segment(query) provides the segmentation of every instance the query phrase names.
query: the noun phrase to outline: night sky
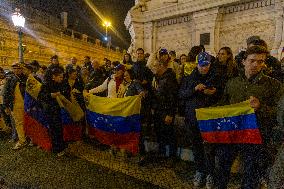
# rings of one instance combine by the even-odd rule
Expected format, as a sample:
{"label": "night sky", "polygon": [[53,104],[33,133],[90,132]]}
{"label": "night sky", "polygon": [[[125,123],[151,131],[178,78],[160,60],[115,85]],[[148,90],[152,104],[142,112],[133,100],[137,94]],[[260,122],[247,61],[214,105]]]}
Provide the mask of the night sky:
{"label": "night sky", "polygon": [[[99,18],[88,6],[83,0],[15,0],[19,3],[24,3],[28,4],[37,9],[48,12],[51,14],[59,16],[61,12],[65,11],[68,12],[68,27],[75,30],[86,34],[95,38],[98,38],[102,40],[105,34],[105,29],[102,25],[102,22]],[[103,16],[111,21],[113,27],[116,29],[123,39],[118,38],[115,33],[109,30],[109,35],[111,35],[112,46],[119,46],[125,49],[129,48],[130,40],[130,36],[124,24],[124,20],[128,11],[134,4],[135,0],[91,0],[96,7],[100,11]]]}

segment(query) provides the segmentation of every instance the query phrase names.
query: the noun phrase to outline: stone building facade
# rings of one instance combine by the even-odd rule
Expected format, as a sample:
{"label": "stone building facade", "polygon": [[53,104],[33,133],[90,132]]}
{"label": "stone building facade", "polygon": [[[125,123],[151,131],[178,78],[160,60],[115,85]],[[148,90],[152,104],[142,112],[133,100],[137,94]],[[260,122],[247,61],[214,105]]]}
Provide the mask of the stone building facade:
{"label": "stone building facade", "polygon": [[258,35],[267,42],[272,55],[280,58],[282,55],[282,49],[284,46],[283,14],[284,0],[136,0],[136,5],[129,11],[125,20],[125,24],[130,33],[132,39],[129,51],[131,52],[140,47],[144,48],[146,52],[152,52],[162,47],[171,50],[176,50],[177,54],[185,53],[187,54],[192,46],[203,44],[208,51],[215,55],[222,46],[230,46],[235,54],[241,49],[246,47],[246,38],[253,35]]}
{"label": "stone building facade", "polygon": [[[123,55],[119,48],[113,49],[101,43],[100,39],[95,39],[91,37],[66,28],[62,25],[60,17],[56,17],[48,14],[41,11],[32,9],[31,7],[24,6],[19,8],[21,9],[21,13],[26,17],[26,24],[23,32],[24,58],[25,62],[33,60],[37,60],[42,64],[48,65],[51,56],[55,54],[59,55],[59,60],[61,64],[67,64],[73,56],[77,58],[79,65],[83,63],[84,56],[89,56],[93,59],[98,59],[101,63],[105,57],[113,61],[122,59]],[[13,11],[11,7],[3,6],[2,7],[0,2],[0,66],[2,67],[7,68],[14,62],[18,61],[18,33],[12,22],[11,17]],[[66,16],[66,12],[60,16],[62,16],[62,17]]]}

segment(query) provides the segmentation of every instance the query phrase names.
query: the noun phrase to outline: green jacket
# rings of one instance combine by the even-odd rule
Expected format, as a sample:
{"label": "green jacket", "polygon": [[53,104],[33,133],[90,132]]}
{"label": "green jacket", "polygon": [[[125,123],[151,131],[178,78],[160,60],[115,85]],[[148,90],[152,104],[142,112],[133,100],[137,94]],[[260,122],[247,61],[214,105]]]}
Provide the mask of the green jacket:
{"label": "green jacket", "polygon": [[280,82],[270,77],[265,75],[261,72],[252,78],[248,79],[243,75],[239,75],[238,77],[233,78],[228,81],[225,87],[224,94],[221,100],[218,104],[223,104],[221,105],[238,103],[247,100],[252,96],[259,98],[261,107],[256,113],[260,126],[260,130],[265,144],[269,143],[274,140],[273,135],[274,137],[274,128],[279,128],[278,126],[276,117],[277,113],[277,105],[281,96],[282,92],[282,87]]}

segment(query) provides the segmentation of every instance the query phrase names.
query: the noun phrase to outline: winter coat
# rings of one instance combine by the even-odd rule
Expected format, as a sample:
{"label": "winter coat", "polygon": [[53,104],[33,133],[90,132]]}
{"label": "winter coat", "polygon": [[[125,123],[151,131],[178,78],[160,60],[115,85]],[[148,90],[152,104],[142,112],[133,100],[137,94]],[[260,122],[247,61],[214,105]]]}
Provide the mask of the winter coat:
{"label": "winter coat", "polygon": [[13,75],[11,75],[11,76],[7,78],[7,81],[4,87],[3,96],[3,104],[5,108],[10,108],[8,109],[13,110],[15,97],[15,89],[17,85],[18,82],[19,84],[19,86],[22,97],[24,98],[25,94],[25,92],[27,77],[23,74],[19,76]]}
{"label": "winter coat", "polygon": [[[88,90],[89,90],[96,87],[100,85],[104,82],[107,77],[108,79],[108,74],[104,68],[102,67],[99,68],[95,69],[94,70],[90,75],[90,79],[87,84],[86,82],[85,89]],[[103,92],[95,94],[98,96],[102,96],[103,97],[107,96],[107,93],[106,92]]]}
{"label": "winter coat", "polygon": [[135,62],[132,67],[132,69],[134,73],[134,79],[139,81],[142,82],[144,80],[148,81],[147,82],[147,84],[143,86],[145,88],[143,89],[149,90],[151,87],[151,82],[153,78],[153,75],[150,69],[146,67],[146,62],[142,61],[138,61],[140,62]]}
{"label": "winter coat", "polygon": [[225,87],[224,94],[221,100],[218,104],[222,105],[229,104],[233,104],[241,102],[250,99],[250,96],[253,96],[259,99],[260,103],[260,109],[256,113],[258,121],[260,125],[260,129],[264,143],[268,143],[272,139],[274,134],[273,129],[277,126],[276,115],[277,109],[277,105],[282,94],[282,87],[280,82],[260,72],[260,73],[253,77],[249,79],[246,78],[245,75],[241,74],[237,77],[230,79],[227,83]]}
{"label": "winter coat", "polygon": [[158,76],[155,77],[156,85],[153,90],[154,91],[154,95],[152,99],[153,101],[152,105],[156,115],[164,119],[167,115],[173,117],[175,116],[177,105],[177,97],[178,85],[175,74],[172,70],[172,69],[168,68],[162,75],[158,77]]}
{"label": "winter coat", "polygon": [[[181,86],[179,90],[179,98],[184,101],[185,107],[185,117],[188,122],[192,124],[196,124],[196,116],[195,109],[206,107],[208,107],[216,103],[220,93],[219,94],[220,88],[220,78],[215,73],[213,69],[210,69],[208,73],[205,75],[200,74],[198,70],[198,68],[195,68],[190,75],[185,77],[182,81]],[[203,84],[208,87],[212,87],[216,88],[216,93],[212,95],[207,95],[200,91],[195,91],[195,87],[199,84]]]}
{"label": "winter coat", "polygon": [[144,90],[142,86],[139,82],[135,81],[130,81],[132,82],[128,83],[123,82],[120,86],[118,93],[118,97],[134,96],[139,94],[140,93],[144,91]]}
{"label": "winter coat", "polygon": [[82,68],[78,65],[75,65],[71,63],[69,64],[67,64],[65,68],[67,74],[70,70],[74,69],[78,72],[76,73],[79,74],[81,69]]}
{"label": "winter coat", "polygon": [[70,99],[70,93],[68,93],[67,86],[65,82],[60,83],[52,82],[54,81],[47,83],[46,82],[44,83],[43,84],[40,91],[38,95],[38,99],[42,106],[44,111],[49,114],[55,114],[59,112],[60,112],[60,107],[58,103],[57,102],[56,98],[52,98],[50,93],[54,93],[59,92],[67,98]]}
{"label": "winter coat", "polygon": [[63,73],[64,71],[64,69],[61,65],[57,64],[50,64],[47,68],[47,69],[44,76],[44,81],[51,81],[52,80],[51,76],[52,78],[52,73],[53,69],[58,68],[62,70]]}

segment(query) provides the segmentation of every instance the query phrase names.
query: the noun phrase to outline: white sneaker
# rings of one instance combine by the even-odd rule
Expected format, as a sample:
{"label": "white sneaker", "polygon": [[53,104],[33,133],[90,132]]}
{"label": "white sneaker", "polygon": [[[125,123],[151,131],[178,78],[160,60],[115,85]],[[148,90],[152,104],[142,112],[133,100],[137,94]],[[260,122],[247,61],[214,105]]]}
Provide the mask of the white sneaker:
{"label": "white sneaker", "polygon": [[200,172],[196,172],[195,177],[194,175],[193,185],[196,187],[200,187],[204,182],[204,175]]}
{"label": "white sneaker", "polygon": [[58,153],[57,152],[57,157],[61,157],[65,155],[66,153],[64,150],[62,151]]}
{"label": "white sneaker", "polygon": [[209,174],[206,178],[206,189],[213,189],[214,187],[214,180],[212,176],[210,175]]}
{"label": "white sneaker", "polygon": [[30,147],[31,147],[35,146],[33,142],[31,140],[28,145]]}
{"label": "white sneaker", "polygon": [[267,189],[268,188],[268,184],[266,179],[262,177],[260,180],[260,188],[263,189]]}
{"label": "white sneaker", "polygon": [[14,150],[18,150],[26,146],[26,143],[22,143],[18,142],[16,144],[12,149]]}

